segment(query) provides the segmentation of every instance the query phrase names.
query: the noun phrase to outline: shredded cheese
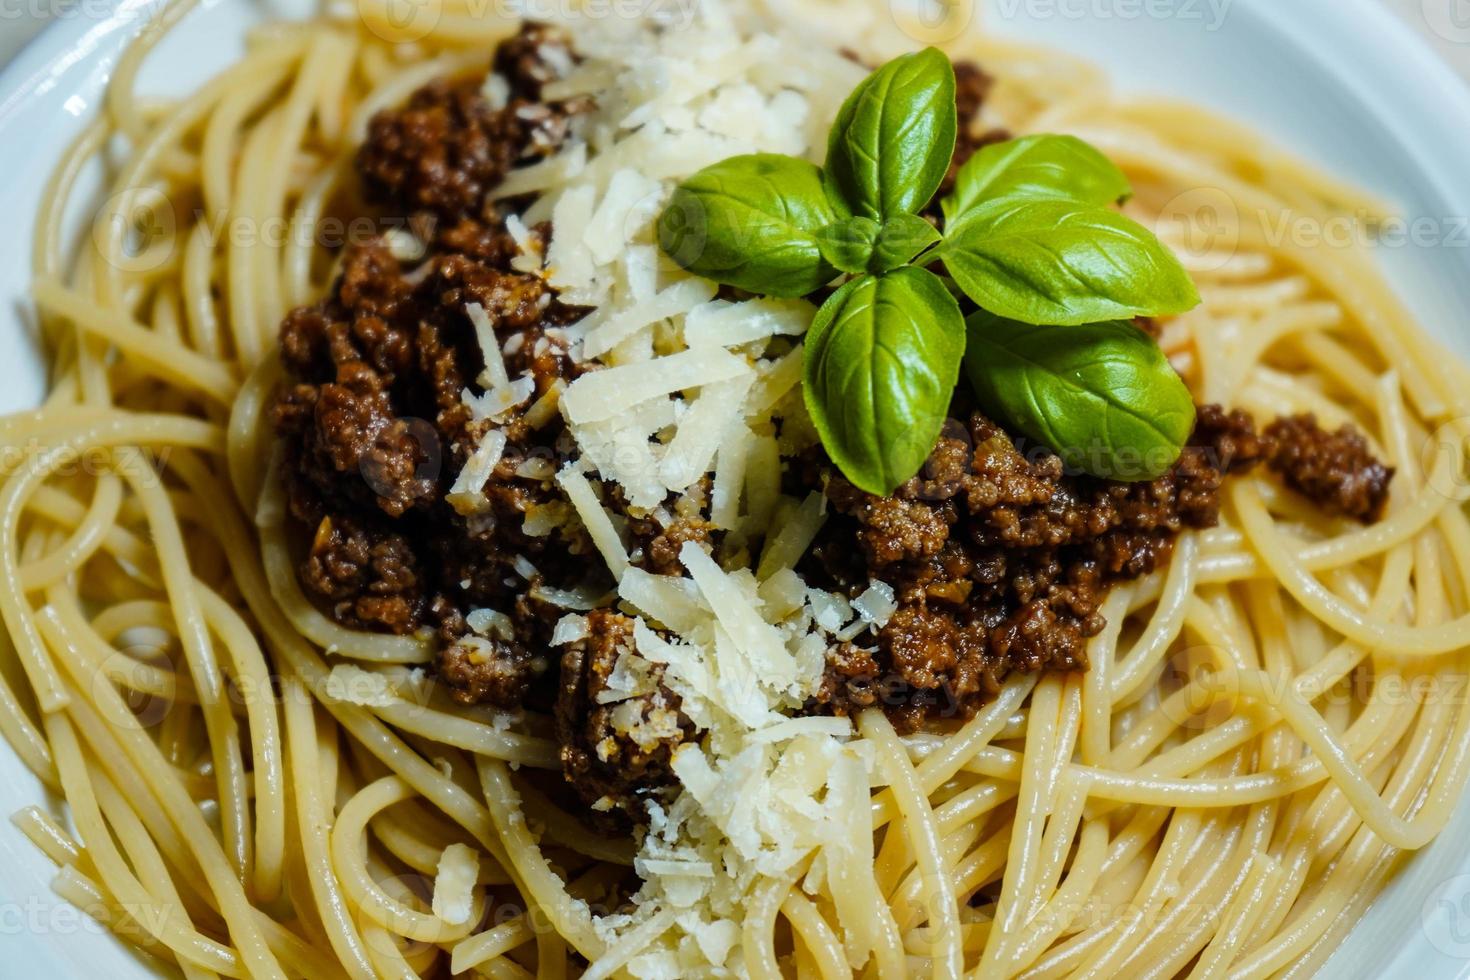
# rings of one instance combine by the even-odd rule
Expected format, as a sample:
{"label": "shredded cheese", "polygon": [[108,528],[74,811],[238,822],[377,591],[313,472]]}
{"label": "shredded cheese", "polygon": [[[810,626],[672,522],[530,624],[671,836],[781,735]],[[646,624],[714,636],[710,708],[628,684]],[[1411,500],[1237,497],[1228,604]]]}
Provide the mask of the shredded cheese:
{"label": "shredded cheese", "polygon": [[484,436],[456,479],[445,498],[460,515],[469,516],[481,513],[488,509],[489,502],[483,491],[504,453],[507,443],[506,434],[500,430],[492,429]]}
{"label": "shredded cheese", "polygon": [[753,378],[748,372],[729,380],[713,383],[705,388],[684,415],[663,459],[660,470],[665,486],[671,490],[682,491],[710,470],[716,453],[723,444],[741,440],[748,431],[744,423],[743,406]]}
{"label": "shredded cheese", "polygon": [[798,336],[805,334],[815,314],[815,307],[803,300],[783,300],[760,298],[737,303],[714,301],[688,311],[685,324],[685,337],[690,346],[736,346],[767,339],[775,335]]}
{"label": "shredded cheese", "polygon": [[615,578],[621,578],[629,564],[627,552],[620,536],[610,517],[602,505],[586,476],[572,466],[568,466],[558,474],[557,481],[567,496],[587,530],[589,535]]}
{"label": "shredded cheese", "polygon": [[745,361],[719,348],[684,351],[645,363],[612,368],[584,375],[568,387],[562,398],[565,414],[574,424],[609,420],[643,402],[738,377],[750,371]]}
{"label": "shredded cheese", "polygon": [[825,521],[824,505],[826,500],[821,494],[813,492],[793,513],[774,537],[768,541],[762,555],[757,577],[763,580],[768,578],[779,570],[793,568],[806,552]]}
{"label": "shredded cheese", "polygon": [[694,542],[686,542],[681,548],[680,559],[687,569],[720,623],[729,634],[738,649],[761,672],[763,682],[778,687],[788,686],[795,677],[794,664],[778,632],[761,617],[755,602]]}
{"label": "shredded cheese", "polygon": [[507,387],[510,383],[500,343],[495,334],[493,325],[486,310],[478,303],[467,303],[465,310],[475,330],[476,337],[484,359],[485,367],[478,379],[483,388]]}
{"label": "shredded cheese", "polygon": [[433,914],[447,923],[461,925],[469,921],[473,908],[473,890],[479,875],[480,866],[479,857],[475,850],[463,843],[454,843],[445,848],[440,857],[434,882],[431,906]]}
{"label": "shredded cheese", "polygon": [[[534,586],[531,593],[568,611],[553,631],[555,646],[585,640],[591,627],[582,613],[613,602],[634,618],[633,642],[620,651],[600,700],[636,741],[657,739],[677,723],[673,715],[642,717],[635,699],[661,683],[674,692],[698,733],[672,759],[681,790],[665,808],[653,802],[634,866],[644,883],[629,909],[593,919],[607,952],[589,967],[588,976],[674,977],[739,975],[743,968],[739,919],[753,889],[764,877],[789,875],[809,858],[812,876],[853,877],[864,860],[871,880],[871,834],[867,853],[845,842],[869,816],[869,770],[846,719],[790,717],[817,691],[833,637],[869,631],[892,613],[880,582],[854,600],[809,588],[794,569],[822,525],[821,494],[802,502],[782,497],[782,453],[798,451],[815,438],[800,397],[802,342],[816,311],[806,301],[716,299],[713,286],[673,265],[659,250],[654,222],[675,185],[711,163],[748,152],[787,153],[822,161],[827,125],[865,70],[834,48],[750,13],[703,1],[680,31],[661,30],[653,19],[568,17],[579,59],[542,88],[547,100],[592,96],[596,105],[576,121],[572,138],[547,160],[512,172],[493,196],[541,195],[525,214],[506,225],[521,252],[516,268],[543,274],[565,302],[596,310],[558,335],[582,370],[575,381],[517,403],[534,429],[562,416],[576,455],[554,476],[568,502],[537,505],[525,513],[524,532],[544,537],[581,524],[617,582],[613,597],[594,579],[576,591]],[[700,519],[726,531],[718,555],[686,542],[678,555],[687,575],[656,575],[638,566],[623,537],[624,521],[604,505],[614,491],[636,520]],[[487,376],[474,411],[492,420],[512,382]],[[525,462],[517,475],[543,479],[550,467]],[[850,945],[849,960],[860,968],[872,952]],[[544,220],[552,223],[545,243],[528,230]],[[759,577],[749,568],[751,554],[761,554]],[[476,616],[488,631],[496,619]]]}

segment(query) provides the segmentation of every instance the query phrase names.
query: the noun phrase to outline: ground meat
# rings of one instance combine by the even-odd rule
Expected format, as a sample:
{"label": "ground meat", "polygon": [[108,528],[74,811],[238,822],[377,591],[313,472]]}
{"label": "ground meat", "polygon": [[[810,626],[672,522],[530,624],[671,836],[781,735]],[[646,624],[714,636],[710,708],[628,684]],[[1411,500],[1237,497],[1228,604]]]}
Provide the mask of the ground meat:
{"label": "ground meat", "polygon": [[712,541],[714,529],[708,522],[698,519],[681,519],[673,519],[666,527],[657,525],[647,530],[642,538],[645,543],[641,549],[642,566],[653,574],[684,576],[685,570],[679,556],[683,545],[689,542],[705,545]]}
{"label": "ground meat", "polygon": [[[599,574],[603,565],[552,476],[577,450],[558,414],[532,422],[528,406],[582,370],[569,356],[563,330],[589,311],[565,305],[543,279],[511,268],[519,249],[487,195],[510,168],[550,153],[566,138],[578,106],[539,103],[542,87],[575,59],[560,33],[534,24],[497,49],[495,78],[436,82],[374,119],[357,163],[366,195],[417,230],[428,254],[408,269],[379,241],[349,248],[331,296],[288,315],[279,338],[286,379],[271,407],[290,516],[301,532],[299,576],[306,594],[343,625],[400,634],[432,629],[439,639],[438,674],[460,703],[554,708],[566,778],[588,804],[620,821],[639,821],[672,784],[671,755],[695,733],[658,665],[621,658],[631,646],[633,620],[609,609],[589,613],[587,635],[551,662],[551,633],[566,611],[536,598],[541,586],[571,590]],[[881,704],[907,729],[935,716],[965,716],[994,694],[1010,671],[1083,670],[1088,640],[1104,628],[1098,607],[1112,582],[1150,573],[1167,560],[1176,533],[1218,521],[1220,484],[1228,474],[1268,459],[1291,484],[1334,510],[1367,520],[1380,514],[1390,476],[1353,431],[1325,434],[1309,419],[1282,420],[1262,438],[1248,416],[1206,406],[1179,464],[1151,484],[1118,484],[1067,474],[1057,456],[1017,441],[987,419],[960,406],[921,473],[888,498],[859,492],[817,450],[788,473],[792,493],[825,492],[832,513],[800,569],[812,584],[856,595],[875,578],[895,586],[900,606],[870,645],[837,644],[812,710],[842,713]],[[683,575],[680,549],[688,542],[718,550],[721,534],[699,515],[711,491],[706,481],[650,510],[631,507],[611,483],[598,489],[625,529],[633,563],[657,574]],[[468,304],[483,308],[512,378],[533,378],[534,398],[491,422],[472,410],[485,364]],[[961,133],[949,179],[978,148],[1005,135],[982,130],[977,119],[991,80],[973,64],[956,65]],[[507,437],[505,455],[479,491],[479,507],[449,502],[448,491],[491,424]],[[476,609],[503,615],[477,633]],[[551,228],[543,224],[530,233],[547,242]]]}
{"label": "ground meat", "polygon": [[330,603],[335,620],[358,627],[401,633],[422,616],[425,598],[417,557],[403,535],[378,533],[349,516],[325,517],[319,523],[301,575],[308,590]]}
{"label": "ground meat", "polygon": [[1266,429],[1266,436],[1270,443],[1270,462],[1287,484],[1329,512],[1371,523],[1382,517],[1394,471],[1375,458],[1362,434],[1347,426],[1330,433],[1321,428],[1313,414],[1279,418]]}
{"label": "ground meat", "polygon": [[369,200],[398,210],[400,218],[424,211],[450,222],[464,215],[484,218],[484,197],[514,165],[553,153],[564,139],[575,107],[540,102],[541,84],[558,76],[571,61],[569,41],[557,29],[532,23],[498,49],[494,65],[506,85],[504,106],[493,106],[484,93],[485,77],[436,81],[415,93],[404,107],[380,112],[370,121],[368,137],[358,156],[358,166]]}
{"label": "ground meat", "polygon": [[[588,312],[562,303],[545,280],[510,268],[520,248],[484,197],[510,167],[555,149],[576,107],[537,104],[542,84],[558,76],[574,56],[558,32],[533,24],[498,49],[493,65],[509,92],[507,108],[497,112],[480,92],[495,88],[479,79],[434,83],[375,118],[357,165],[369,199],[408,215],[411,227],[425,238],[427,256],[407,268],[378,240],[349,248],[331,296],[289,314],[280,331],[280,350],[287,377],[270,410],[283,449],[281,471],[290,515],[305,540],[299,568],[303,590],[331,617],[349,627],[404,634],[431,629],[438,635],[438,675],[460,703],[544,707],[567,698],[548,656],[553,628],[566,611],[534,598],[538,586],[573,590],[603,569],[596,550],[554,482],[554,474],[576,451],[558,413],[533,425],[526,410],[555,385],[578,377],[560,330]],[[608,485],[607,505],[626,520],[635,563],[658,573],[683,574],[678,552],[685,542],[713,544],[715,530],[675,499],[651,512],[635,511]],[[596,756],[601,735],[568,763],[569,778],[593,800],[612,794],[620,812],[642,811],[622,795],[665,780],[669,747],[620,748],[618,761]],[[467,305],[484,309],[511,377],[535,380],[531,400],[491,422],[476,417],[463,395],[479,396],[484,360]],[[488,426],[493,424],[508,438],[503,458],[483,487],[484,507],[460,514],[446,496]],[[483,636],[470,627],[476,609],[492,609],[509,617],[509,633]],[[624,719],[600,708],[582,721],[584,735]],[[606,647],[582,646],[589,670],[611,669]],[[594,614],[595,636],[617,634],[616,622]],[[672,696],[663,692],[642,703],[650,711]],[[543,224],[530,230],[545,245],[551,228]],[[574,691],[602,684],[588,673]]]}
{"label": "ground meat", "polygon": [[525,24],[517,35],[503,42],[497,48],[491,70],[507,81],[510,90],[516,97],[531,103],[540,103],[544,85],[562,76],[566,68],[575,63],[577,59],[568,35],[562,28],[544,23],[530,22]]}
{"label": "ground meat", "polygon": [[[538,429],[525,422],[525,404],[503,420],[508,450],[484,490],[489,509],[467,516],[456,512],[445,496],[489,422],[476,421],[461,395],[480,392],[476,380],[485,365],[465,304],[480,303],[502,343],[516,337],[505,360],[512,377],[528,375],[536,381],[536,397],[575,372],[556,332],[584,312],[561,305],[540,277],[515,274],[469,254],[438,250],[413,274],[401,268],[381,244],[371,243],[349,249],[335,293],[320,304],[292,312],[281,329],[281,351],[289,380],[271,409],[284,452],[282,470],[290,514],[311,537],[300,571],[304,590],[344,625],[403,634],[434,626],[445,643],[440,673],[461,702],[519,706],[548,663],[528,651],[544,649],[554,617],[525,598],[535,583],[574,588],[582,579],[591,544],[573,522],[537,538],[523,533],[526,516],[538,507],[561,506],[553,481],[560,421]],[[492,608],[510,615],[517,629],[513,640],[488,642],[469,633],[464,614],[476,608]],[[515,254],[503,226],[480,225],[471,237],[466,218],[455,225],[456,233],[475,240],[480,254]],[[521,471],[522,462],[539,456],[548,462],[541,470]]]}
{"label": "ground meat", "polygon": [[[466,517],[449,505],[445,495],[490,422],[477,420],[462,395],[479,393],[484,360],[466,304],[480,304],[502,346],[510,377],[531,376],[539,398],[558,380],[576,376],[558,332],[587,311],[562,305],[544,280],[509,268],[519,248],[483,197],[512,165],[555,149],[545,129],[516,116],[569,56],[565,50],[541,63],[536,52],[565,42],[546,28],[532,26],[499,51],[496,63],[510,90],[508,108],[495,111],[480,94],[484,79],[434,83],[413,95],[405,106],[378,114],[357,162],[368,197],[408,214],[411,226],[427,235],[428,257],[407,269],[378,241],[355,245],[344,254],[338,282],[328,299],[290,313],[281,329],[280,351],[287,378],[271,409],[283,449],[281,473],[291,514],[310,542],[300,562],[305,592],[343,625],[403,634],[433,626],[444,644],[439,669],[457,700],[513,707],[525,702],[550,666],[542,655],[558,613],[527,597],[533,585],[574,588],[584,576],[591,545],[576,522],[564,522],[540,537],[523,533],[528,513],[563,505],[552,480],[563,432],[558,419],[539,429],[525,421],[526,403],[498,422],[510,445],[484,491],[489,509]],[[488,638],[472,634],[466,614],[477,608],[497,609],[512,618],[514,636]],[[522,469],[538,457],[547,465]]]}
{"label": "ground meat", "polygon": [[532,654],[520,642],[466,635],[447,645],[440,656],[439,667],[440,676],[450,687],[454,699],[465,704],[489,703],[503,708],[518,707],[526,701],[532,683],[545,672],[548,666],[544,658]]}
{"label": "ground meat", "polygon": [[860,492],[818,458],[801,469],[806,489],[823,486],[834,511],[802,567],[809,580],[854,594],[876,578],[894,586],[901,606],[866,652],[845,644],[829,652],[827,680],[810,709],[841,713],[881,703],[901,726],[911,728],[936,715],[968,715],[992,695],[1010,671],[1077,670],[1086,668],[1086,642],[1106,626],[1097,610],[1111,583],[1151,573],[1169,558],[1174,537],[1185,527],[1208,527],[1218,520],[1218,492],[1225,475],[1257,464],[1265,450],[1248,417],[1208,406],[1201,408],[1195,434],[1175,468],[1151,483],[1119,484],[1066,473],[1056,455],[1018,443],[983,415],[971,412],[965,424],[951,419],[923,470],[889,498]]}
{"label": "ground meat", "polygon": [[478,211],[488,189],[500,181],[521,153],[514,117],[492,111],[475,80],[452,83],[443,79],[416,93],[402,111],[380,113],[371,120],[368,140],[359,155],[358,164],[370,199],[381,204],[448,215]]}
{"label": "ground meat", "polygon": [[[641,822],[647,819],[646,800],[661,798],[676,782],[670,766],[674,749],[694,735],[694,724],[682,713],[680,699],[662,683],[663,667],[643,660],[623,660],[623,654],[633,651],[634,619],[609,610],[595,610],[587,615],[588,637],[570,644],[562,658],[560,686],[556,706],[556,726],[565,776],[594,810],[610,813],[624,821]],[[643,674],[629,673],[630,663],[637,663]]]}

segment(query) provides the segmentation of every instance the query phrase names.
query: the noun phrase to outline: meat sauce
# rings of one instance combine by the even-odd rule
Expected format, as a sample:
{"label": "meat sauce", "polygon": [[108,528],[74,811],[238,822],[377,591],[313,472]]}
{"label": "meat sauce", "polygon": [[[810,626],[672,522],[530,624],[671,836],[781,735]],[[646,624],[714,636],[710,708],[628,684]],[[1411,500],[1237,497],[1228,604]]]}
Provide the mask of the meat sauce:
{"label": "meat sauce", "polygon": [[[348,248],[331,296],[287,316],[279,344],[287,379],[272,405],[290,514],[303,533],[299,578],[307,596],[345,627],[403,634],[430,628],[439,635],[438,675],[461,703],[553,710],[566,776],[592,809],[640,820],[642,798],[671,786],[670,757],[694,729],[655,669],[645,695],[615,712],[596,698],[631,639],[632,620],[610,609],[591,612],[585,635],[555,659],[550,635],[565,609],[534,597],[544,588],[574,589],[599,562],[593,545],[557,490],[553,473],[577,451],[556,412],[533,418],[535,401],[583,370],[569,358],[562,331],[589,311],[563,304],[545,280],[511,267],[518,248],[500,211],[485,198],[510,169],[555,152],[583,106],[541,101],[541,87],[572,54],[564,36],[533,24],[498,48],[492,69],[505,81],[503,105],[491,104],[481,78],[437,81],[374,118],[356,164],[366,198],[420,232],[428,251],[416,262],[399,261],[383,240]],[[1281,473],[1286,483],[1333,512],[1370,522],[1381,514],[1392,475],[1355,431],[1324,432],[1310,416],[1279,420],[1260,432],[1248,416],[1206,405],[1188,449],[1170,473],[1149,484],[1116,484],[1066,473],[1056,455],[1018,442],[975,410],[959,402],[924,470],[890,497],[874,497],[849,485],[818,450],[789,466],[788,491],[823,490],[834,512],[800,568],[810,583],[855,595],[876,578],[894,586],[900,607],[873,643],[831,648],[825,684],[807,710],[840,714],[879,704],[906,730],[936,716],[964,717],[982,705],[1011,671],[1085,670],[1087,641],[1105,626],[1098,610],[1111,584],[1151,573],[1167,560],[1179,531],[1215,525],[1225,477],[1265,462]],[[461,397],[485,368],[467,303],[483,306],[503,348],[508,373],[533,377],[536,396],[495,423],[507,436],[507,450],[483,489],[489,508],[466,518],[445,499],[484,429]],[[626,521],[634,563],[658,574],[683,574],[677,553],[684,542],[718,544],[718,531],[671,505],[664,521],[626,508],[614,486],[603,497]],[[1001,134],[974,125],[991,80],[973,64],[956,64],[962,136],[954,167]],[[503,612],[510,628],[482,636],[468,624],[478,608]],[[545,518],[536,534],[526,529],[532,514]],[[530,229],[544,243],[550,228]]]}

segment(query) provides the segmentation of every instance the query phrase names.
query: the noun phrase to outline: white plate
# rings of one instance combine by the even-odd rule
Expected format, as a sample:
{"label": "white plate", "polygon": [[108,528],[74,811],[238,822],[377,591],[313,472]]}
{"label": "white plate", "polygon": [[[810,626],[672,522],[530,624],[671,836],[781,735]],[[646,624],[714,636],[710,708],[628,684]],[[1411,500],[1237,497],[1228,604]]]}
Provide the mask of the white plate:
{"label": "white plate", "polygon": [[[1107,67],[1125,87],[1199,102],[1247,120],[1287,147],[1393,200],[1424,231],[1417,242],[1382,251],[1383,266],[1428,329],[1470,357],[1470,93],[1405,27],[1369,0],[986,0],[995,30],[1075,51]],[[27,296],[33,216],[48,173],[68,141],[93,114],[120,51],[158,0],[127,0],[103,16],[95,1],[75,5],[0,77],[0,140],[5,166],[0,197],[0,413],[33,405],[42,396],[43,378]],[[1334,978],[1413,977],[1429,980],[1470,975],[1470,805],[1465,805],[1436,844],[1413,858],[1351,934],[1323,974]],[[7,822],[0,827],[0,976],[148,978],[153,970],[49,891],[54,868]],[[209,0],[160,48],[144,73],[145,87],[174,95],[196,86],[238,54],[244,27],[260,18],[264,7],[239,0]],[[0,748],[0,813],[49,800],[14,756]],[[1453,6],[1454,0],[1424,0],[1425,10]]]}

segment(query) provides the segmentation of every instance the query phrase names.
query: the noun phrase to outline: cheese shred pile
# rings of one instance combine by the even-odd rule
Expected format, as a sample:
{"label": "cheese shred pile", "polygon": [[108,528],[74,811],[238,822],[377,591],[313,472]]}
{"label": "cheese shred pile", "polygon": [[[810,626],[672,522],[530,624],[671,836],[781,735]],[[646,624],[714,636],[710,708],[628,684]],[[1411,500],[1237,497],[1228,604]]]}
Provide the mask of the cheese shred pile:
{"label": "cheese shred pile", "polygon": [[[621,652],[600,703],[627,699],[626,735],[645,744],[678,732],[677,717],[642,717],[632,700],[652,690],[654,664],[700,734],[673,757],[680,792],[666,810],[651,800],[634,867],[644,882],[631,910],[595,920],[612,954],[593,964],[594,976],[622,969],[641,977],[679,977],[739,963],[740,921],[762,880],[801,878],[814,893],[828,876],[857,880],[873,861],[867,818],[875,763],[846,718],[792,717],[818,690],[831,644],[868,640],[897,608],[891,587],[877,581],[856,600],[809,587],[794,570],[826,519],[820,493],[801,500],[782,494],[780,460],[815,444],[800,393],[801,341],[816,312],[807,301],[717,298],[715,285],[684,272],[658,250],[655,223],[676,184],[712,163],[743,153],[768,152],[822,159],[829,122],[865,70],[838,52],[710,3],[677,30],[654,19],[582,18],[567,23],[580,59],[542,90],[548,102],[593,97],[596,107],[575,120],[573,136],[556,155],[508,175],[496,197],[538,196],[511,230],[523,247],[516,267],[544,275],[566,302],[596,310],[557,337],[588,370],[559,393],[557,404],[580,454],[555,476],[573,512],[550,519],[579,519],[616,580],[621,609],[637,617],[631,645]],[[684,577],[653,575],[637,567],[620,516],[604,505],[605,487],[616,485],[634,515],[663,522],[695,516],[726,532],[716,554],[686,542],[680,554]],[[464,398],[485,419],[527,400],[486,328],[485,395]],[[504,450],[504,439],[492,426],[470,459],[460,483],[477,488]],[[563,645],[586,637],[586,621],[573,611],[558,625],[554,639]],[[455,507],[473,514],[479,501],[456,484]],[[544,244],[523,231],[545,221],[554,229]],[[525,530],[545,534],[549,515],[532,513]],[[862,966],[870,951],[852,949],[852,967]]]}

